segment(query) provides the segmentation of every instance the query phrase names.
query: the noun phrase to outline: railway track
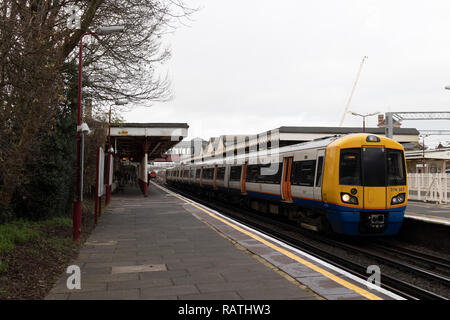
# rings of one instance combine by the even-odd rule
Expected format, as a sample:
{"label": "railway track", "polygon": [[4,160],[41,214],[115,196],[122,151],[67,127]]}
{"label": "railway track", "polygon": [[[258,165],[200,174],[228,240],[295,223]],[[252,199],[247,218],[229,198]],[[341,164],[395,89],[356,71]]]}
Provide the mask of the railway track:
{"label": "railway track", "polygon": [[[362,265],[316,246],[305,240],[289,235],[290,232],[300,233],[308,238],[326,245],[357,253],[383,263],[400,270],[414,274],[416,276],[440,283],[446,286],[450,287],[450,279],[437,273],[404,262],[397,259],[390,258],[373,248],[378,246],[379,251],[388,250],[385,245],[378,243],[369,249],[349,244],[339,240],[327,238],[321,235],[300,228],[266,215],[226,204],[209,201],[187,192],[183,190],[167,187],[171,190],[233,218],[243,224],[286,243],[313,256],[317,257],[354,275],[366,279],[367,277],[367,266]],[[385,289],[395,293],[407,299],[416,300],[448,300],[448,298],[415,285],[407,282],[396,277],[383,274],[383,280],[381,286]],[[440,260],[435,260],[430,256],[426,257],[422,255],[421,260],[433,265],[448,268],[448,264],[444,261]],[[408,252],[410,257],[418,255],[411,252]],[[396,248],[391,250],[391,254],[395,250],[399,251],[402,248]],[[408,253],[405,249],[405,254]]]}
{"label": "railway track", "polygon": [[[399,255],[407,256],[404,254],[399,250],[390,250],[390,248],[373,244],[364,247],[352,245],[342,241],[331,240],[320,236],[310,235],[322,242],[322,243],[326,243],[332,246],[337,246],[346,250],[365,255],[365,256],[370,257],[382,263],[405,271],[430,280],[438,282],[449,287],[450,287],[450,278],[430,270],[419,267],[414,264],[408,263],[397,258],[392,258],[385,254],[386,251],[391,253],[395,252]],[[442,265],[440,262],[429,259],[427,259],[428,263],[434,266],[438,265]],[[448,266],[443,265],[445,269],[450,272]],[[411,258],[413,256],[407,255]],[[423,261],[422,257],[420,261]]]}
{"label": "railway track", "polygon": [[431,268],[436,269],[440,268],[441,269],[450,271],[450,260],[445,259],[434,255],[426,254],[422,252],[414,250],[396,246],[382,242],[377,242],[372,244],[372,246],[389,253],[406,257],[430,266]]}

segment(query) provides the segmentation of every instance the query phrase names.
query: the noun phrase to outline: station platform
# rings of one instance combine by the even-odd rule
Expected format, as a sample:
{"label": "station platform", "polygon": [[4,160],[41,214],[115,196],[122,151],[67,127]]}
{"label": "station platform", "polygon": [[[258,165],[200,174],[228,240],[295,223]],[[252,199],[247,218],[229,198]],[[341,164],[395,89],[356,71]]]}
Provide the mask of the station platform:
{"label": "station platform", "polygon": [[110,205],[75,260],[69,264],[79,266],[81,270],[81,289],[67,289],[68,274],[63,274],[45,299],[49,300],[134,299],[183,300],[287,300],[348,299],[363,300],[396,299],[392,295],[368,289],[362,282],[341,274],[333,268],[318,264],[314,259],[302,256],[297,252],[234,223],[227,219],[152,182],[148,197],[143,197],[138,188],[129,186],[121,193],[112,196]]}
{"label": "station platform", "polygon": [[413,219],[431,223],[440,224],[450,226],[450,205],[446,204],[439,204],[421,201],[409,200],[407,206],[405,214],[405,218]]}

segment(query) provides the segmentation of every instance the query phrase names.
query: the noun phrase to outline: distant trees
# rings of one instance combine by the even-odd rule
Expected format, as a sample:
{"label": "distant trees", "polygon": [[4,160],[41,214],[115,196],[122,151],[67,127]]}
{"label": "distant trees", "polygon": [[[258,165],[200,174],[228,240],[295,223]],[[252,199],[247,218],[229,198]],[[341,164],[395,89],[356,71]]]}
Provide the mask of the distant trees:
{"label": "distant trees", "polygon": [[[173,28],[171,24],[193,13],[183,3],[172,0],[8,0],[2,0],[0,6],[0,220],[12,215],[14,208],[22,207],[26,200],[34,201],[32,189],[39,186],[30,187],[34,176],[35,182],[45,183],[45,176],[49,179],[48,184],[54,187],[69,183],[70,179],[55,175],[53,180],[46,170],[55,173],[61,169],[60,175],[74,176],[73,169],[74,161],[71,156],[74,150],[76,95],[71,94],[76,88],[77,48],[81,34],[105,25],[125,25],[126,29],[124,33],[95,38],[91,37],[86,38],[84,51],[83,96],[92,99],[94,107],[99,107],[117,98],[151,101],[167,99],[170,95],[168,80],[158,75],[158,65],[165,62],[170,56],[170,50],[161,46],[161,36]],[[73,30],[67,28],[66,23],[69,16],[66,10],[71,4],[80,7],[81,29]],[[61,161],[66,161],[68,166],[62,165]],[[66,190],[68,195],[74,190]]]}

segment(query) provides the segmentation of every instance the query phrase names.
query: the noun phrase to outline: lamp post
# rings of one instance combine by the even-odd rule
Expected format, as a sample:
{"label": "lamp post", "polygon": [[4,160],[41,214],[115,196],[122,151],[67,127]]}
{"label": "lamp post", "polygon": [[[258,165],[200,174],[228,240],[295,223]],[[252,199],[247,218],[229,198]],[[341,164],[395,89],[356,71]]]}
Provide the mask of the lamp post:
{"label": "lamp post", "polygon": [[80,242],[81,226],[81,212],[82,204],[83,182],[83,167],[82,162],[83,158],[83,154],[82,150],[83,146],[83,137],[82,133],[84,132],[81,121],[82,109],[82,61],[83,37],[89,35],[105,35],[118,32],[122,32],[124,30],[124,26],[111,26],[107,27],[102,27],[94,32],[87,32],[81,35],[80,39],[79,50],[78,80],[78,98],[77,121],[77,132],[76,139],[77,143],[76,168],[76,178],[75,197],[73,209],[73,241]]}
{"label": "lamp post", "polygon": [[360,114],[350,111],[348,112],[353,115],[362,117],[363,119],[363,133],[365,133],[365,119],[366,117],[376,115],[380,113],[381,112],[376,112],[368,114],[363,114],[365,115]]}
{"label": "lamp post", "polygon": [[[110,105],[109,112],[109,117],[108,138],[108,150],[107,171],[106,182],[107,180],[106,191],[105,205],[108,205],[110,201],[111,187],[110,179],[111,179],[110,173],[111,169],[111,156],[113,152],[113,150],[111,146],[111,138],[110,134],[111,130],[111,111],[112,105]],[[116,100],[114,104],[115,105],[125,105],[129,102],[126,100]]]}

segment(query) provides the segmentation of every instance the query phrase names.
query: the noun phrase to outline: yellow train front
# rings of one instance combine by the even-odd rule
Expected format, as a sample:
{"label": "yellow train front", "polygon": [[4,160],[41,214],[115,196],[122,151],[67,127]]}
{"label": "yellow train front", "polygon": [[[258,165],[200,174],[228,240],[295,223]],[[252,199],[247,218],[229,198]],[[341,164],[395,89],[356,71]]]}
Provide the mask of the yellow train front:
{"label": "yellow train front", "polygon": [[408,190],[407,185],[406,165],[403,146],[393,140],[379,136],[363,134],[356,134],[343,137],[334,141],[327,146],[322,193],[323,205],[329,222],[334,232],[350,235],[390,235],[397,234],[401,227],[407,203]]}

